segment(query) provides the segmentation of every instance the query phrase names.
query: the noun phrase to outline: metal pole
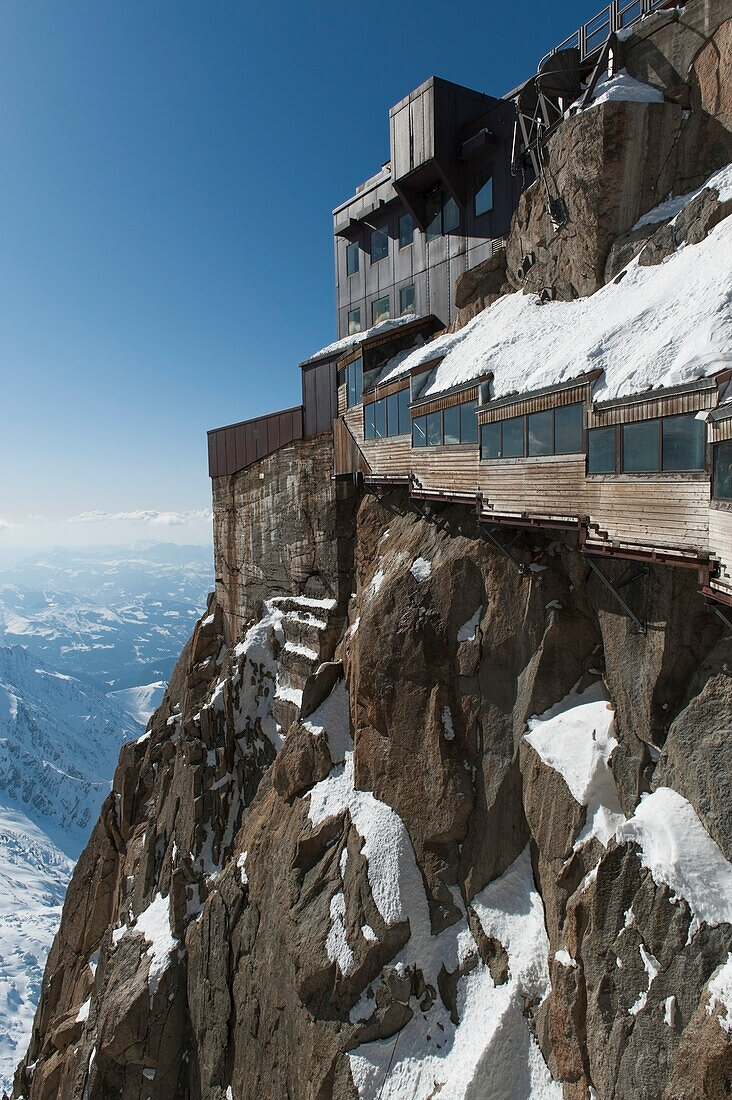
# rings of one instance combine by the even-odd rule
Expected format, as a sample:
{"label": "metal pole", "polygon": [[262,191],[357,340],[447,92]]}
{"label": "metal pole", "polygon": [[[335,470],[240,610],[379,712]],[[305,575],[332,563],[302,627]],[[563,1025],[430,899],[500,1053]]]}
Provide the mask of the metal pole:
{"label": "metal pole", "polygon": [[601,571],[588,554],[582,554],[583,558],[604,585],[613,595],[626,613],[637,626],[640,633],[647,634],[647,626],[646,622],[638,617],[623,598],[612,583]]}

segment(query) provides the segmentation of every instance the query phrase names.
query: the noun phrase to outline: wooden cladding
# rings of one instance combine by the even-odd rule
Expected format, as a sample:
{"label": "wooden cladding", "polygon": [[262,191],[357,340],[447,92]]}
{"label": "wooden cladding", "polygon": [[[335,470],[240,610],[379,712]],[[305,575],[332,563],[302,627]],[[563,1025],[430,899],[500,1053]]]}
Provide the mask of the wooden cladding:
{"label": "wooden cladding", "polygon": [[213,478],[233,474],[287,444],[303,437],[303,406],[299,406],[258,418],[208,431],[209,476]]}
{"label": "wooden cladding", "polygon": [[610,426],[699,411],[713,408],[717,400],[717,392],[713,389],[694,391],[630,402],[625,402],[601,407],[593,406],[590,427]]}
{"label": "wooden cladding", "polygon": [[336,475],[350,474],[359,472],[365,475],[370,473],[371,469],[350,429],[343,419],[337,419],[334,423],[334,471]]}
{"label": "wooden cladding", "polygon": [[477,401],[479,396],[479,385],[462,390],[418,404],[414,404],[411,409],[412,418],[421,416],[472,401]]}
{"label": "wooden cladding", "polygon": [[367,405],[386,397],[409,388],[409,377],[405,378],[399,378],[390,383],[385,384],[363,394],[363,404]]}
{"label": "wooden cladding", "polygon": [[710,438],[712,443],[716,443],[726,441],[732,439],[732,416],[714,421],[710,424],[711,429]]}
{"label": "wooden cladding", "polygon": [[586,402],[589,397],[589,383],[584,383],[561,390],[553,390],[532,396],[527,396],[516,400],[494,405],[487,405],[478,409],[478,421],[480,425],[552,409],[580,402]]}

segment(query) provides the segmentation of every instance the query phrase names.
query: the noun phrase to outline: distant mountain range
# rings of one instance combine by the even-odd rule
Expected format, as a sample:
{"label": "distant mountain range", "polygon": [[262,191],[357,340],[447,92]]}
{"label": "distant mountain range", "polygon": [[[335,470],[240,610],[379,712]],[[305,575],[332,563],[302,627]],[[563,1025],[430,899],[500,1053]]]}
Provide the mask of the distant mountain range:
{"label": "distant mountain range", "polygon": [[56,550],[29,558],[0,573],[0,1090],[9,1089],[14,1068],[26,1047],[38,998],[46,956],[58,925],[67,881],[109,789],[122,742],[142,734],[150,714],[159,703],[172,668],[204,605],[213,580],[210,549],[161,545],[138,550]]}

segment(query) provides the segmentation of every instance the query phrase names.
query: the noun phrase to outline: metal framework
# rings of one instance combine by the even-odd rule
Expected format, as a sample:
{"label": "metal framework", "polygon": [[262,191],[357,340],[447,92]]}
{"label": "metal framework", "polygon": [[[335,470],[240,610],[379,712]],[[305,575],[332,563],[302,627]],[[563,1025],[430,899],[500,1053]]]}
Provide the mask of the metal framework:
{"label": "metal framework", "polygon": [[583,553],[582,556],[584,560],[609,592],[610,592],[626,614],[637,626],[639,633],[647,634],[647,623],[636,614],[620,593],[620,589],[625,587],[634,581],[648,575],[648,566],[639,572],[619,583],[614,584],[602,572],[587,553]]}

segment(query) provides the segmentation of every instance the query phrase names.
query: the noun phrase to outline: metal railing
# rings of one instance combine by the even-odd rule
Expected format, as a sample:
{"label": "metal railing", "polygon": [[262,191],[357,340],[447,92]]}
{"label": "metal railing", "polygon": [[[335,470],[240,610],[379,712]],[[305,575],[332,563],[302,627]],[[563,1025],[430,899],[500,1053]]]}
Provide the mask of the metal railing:
{"label": "metal railing", "polygon": [[582,62],[602,45],[611,33],[621,31],[628,28],[648,14],[655,10],[669,5],[669,0],[630,0],[624,4],[622,0],[613,1],[545,55],[539,65],[539,71],[549,57],[559,50],[570,48],[578,48]]}

